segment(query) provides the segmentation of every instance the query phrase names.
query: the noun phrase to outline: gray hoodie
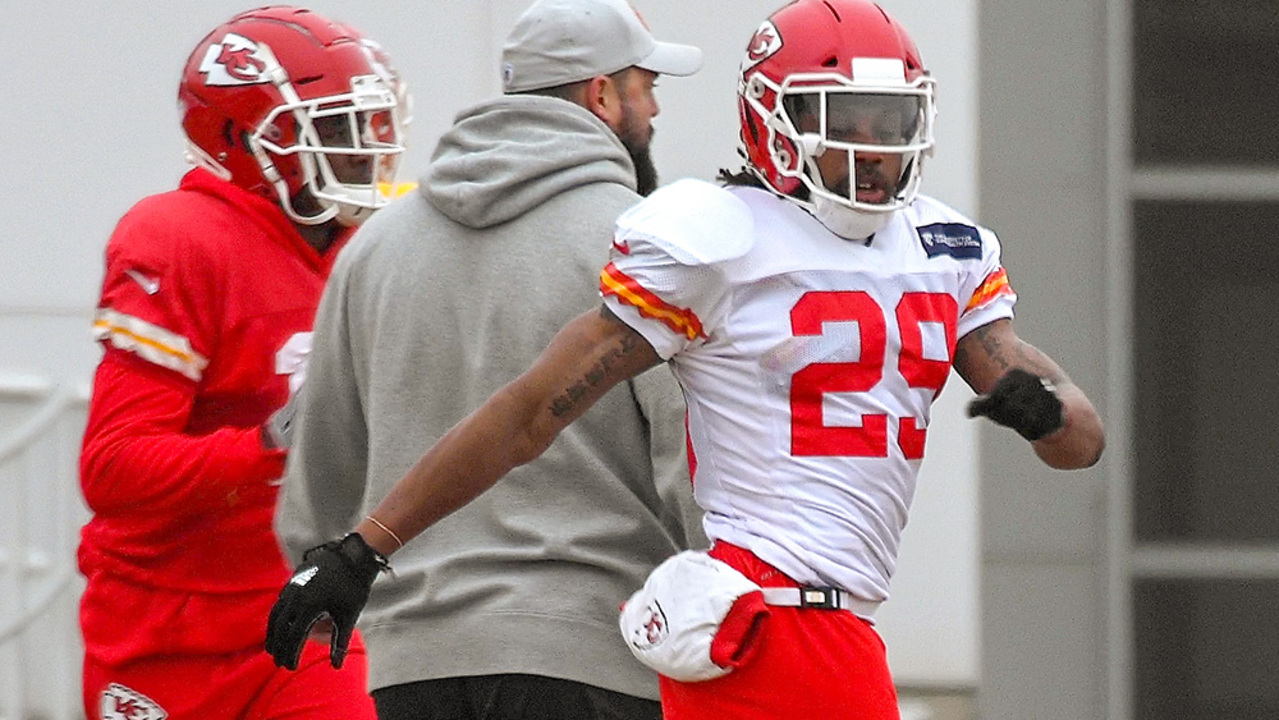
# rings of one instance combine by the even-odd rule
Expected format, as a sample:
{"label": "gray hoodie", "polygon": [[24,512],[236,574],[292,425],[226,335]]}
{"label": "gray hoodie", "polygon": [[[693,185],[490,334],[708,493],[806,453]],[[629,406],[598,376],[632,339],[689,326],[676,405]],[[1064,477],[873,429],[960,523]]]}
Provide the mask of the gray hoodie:
{"label": "gray hoodie", "polygon": [[[600,304],[598,282],[618,214],[637,201],[632,162],[617,137],[596,117],[565,100],[509,95],[463,111],[438,146],[418,190],[374,214],[341,253],[320,305],[295,438],[277,516],[277,530],[293,562],[307,548],[342,535],[371,510],[432,443],[505,384],[529,367],[563,324]],[[394,576],[379,577],[360,623],[369,648],[371,688],[439,678],[500,673],[528,673],[573,680],[656,700],[656,676],[632,658],[617,629],[617,606],[642,584],[651,567],[683,548],[705,546],[688,478],[684,449],[682,396],[669,370],[661,366],[611,391],[534,462],[516,469],[473,503],[437,523],[393,556]]]}

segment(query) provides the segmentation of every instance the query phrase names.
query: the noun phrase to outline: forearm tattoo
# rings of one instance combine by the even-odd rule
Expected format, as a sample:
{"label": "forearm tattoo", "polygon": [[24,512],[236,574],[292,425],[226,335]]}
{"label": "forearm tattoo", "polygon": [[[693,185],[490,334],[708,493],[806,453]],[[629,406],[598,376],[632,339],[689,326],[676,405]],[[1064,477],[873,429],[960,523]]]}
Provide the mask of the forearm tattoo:
{"label": "forearm tattoo", "polygon": [[[605,382],[616,365],[640,348],[639,336],[633,332],[624,333],[610,350],[602,355],[598,361],[579,379],[552,401],[550,409],[554,417],[561,417],[573,411],[592,390]],[[610,312],[607,317],[613,317]]]}
{"label": "forearm tattoo", "polygon": [[[994,323],[977,328],[973,333],[973,337],[989,361],[998,366],[1000,376],[1016,366],[1056,383],[1070,382],[1064,372],[1033,346],[1014,336],[1014,343],[1008,344],[1000,332],[995,331]],[[955,365],[965,367],[970,360],[968,353],[961,349],[955,355]]]}

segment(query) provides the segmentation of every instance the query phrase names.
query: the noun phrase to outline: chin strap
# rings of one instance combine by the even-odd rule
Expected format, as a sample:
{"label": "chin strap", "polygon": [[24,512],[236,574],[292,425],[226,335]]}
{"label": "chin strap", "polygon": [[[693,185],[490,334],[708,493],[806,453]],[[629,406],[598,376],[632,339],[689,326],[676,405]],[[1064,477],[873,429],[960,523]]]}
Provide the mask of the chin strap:
{"label": "chin strap", "polygon": [[865,240],[883,228],[891,219],[894,212],[866,212],[853,209],[823,197],[814,197],[812,214],[830,231],[843,238],[851,240]]}

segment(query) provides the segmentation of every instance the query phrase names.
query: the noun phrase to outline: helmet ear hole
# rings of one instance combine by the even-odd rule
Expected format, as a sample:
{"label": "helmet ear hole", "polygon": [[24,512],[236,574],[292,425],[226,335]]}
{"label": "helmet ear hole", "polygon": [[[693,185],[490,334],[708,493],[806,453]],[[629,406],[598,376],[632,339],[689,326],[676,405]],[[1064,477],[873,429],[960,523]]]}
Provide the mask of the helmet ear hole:
{"label": "helmet ear hole", "polygon": [[285,133],[281,128],[278,120],[264,127],[262,131],[262,136],[268,140],[277,144],[283,141]]}

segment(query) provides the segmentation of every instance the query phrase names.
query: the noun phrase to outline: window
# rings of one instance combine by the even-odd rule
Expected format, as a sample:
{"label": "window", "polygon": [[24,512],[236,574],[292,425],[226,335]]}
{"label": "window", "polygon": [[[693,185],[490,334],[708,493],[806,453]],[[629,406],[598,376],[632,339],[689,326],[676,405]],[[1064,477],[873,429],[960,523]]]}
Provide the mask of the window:
{"label": "window", "polygon": [[1279,134],[1274,129],[1279,113],[1279,95],[1274,90],[1279,71],[1279,11],[1270,0],[1135,0],[1133,7],[1133,150],[1138,166],[1155,164],[1256,166],[1279,164]]}
{"label": "window", "polygon": [[1128,77],[1111,78],[1128,88],[1129,153],[1111,159],[1128,173],[1129,186],[1114,199],[1129,224],[1113,231],[1128,234],[1131,347],[1131,543],[1126,573],[1132,642],[1115,647],[1112,677],[1129,677],[1129,709],[1136,720],[1267,720],[1279,717],[1279,413],[1279,119],[1279,49],[1279,7],[1271,0],[1111,0],[1112,8],[1126,8],[1131,52]]}
{"label": "window", "polygon": [[1135,530],[1138,541],[1253,542],[1279,539],[1279,362],[1279,202],[1223,202],[1161,200],[1136,202],[1133,215],[1136,484],[1134,496]]}
{"label": "window", "polygon": [[1279,580],[1190,581],[1144,580],[1134,585],[1137,686],[1134,717],[1138,720],[1272,720],[1279,717],[1279,624],[1270,613],[1257,613],[1260,608],[1279,609]]}

